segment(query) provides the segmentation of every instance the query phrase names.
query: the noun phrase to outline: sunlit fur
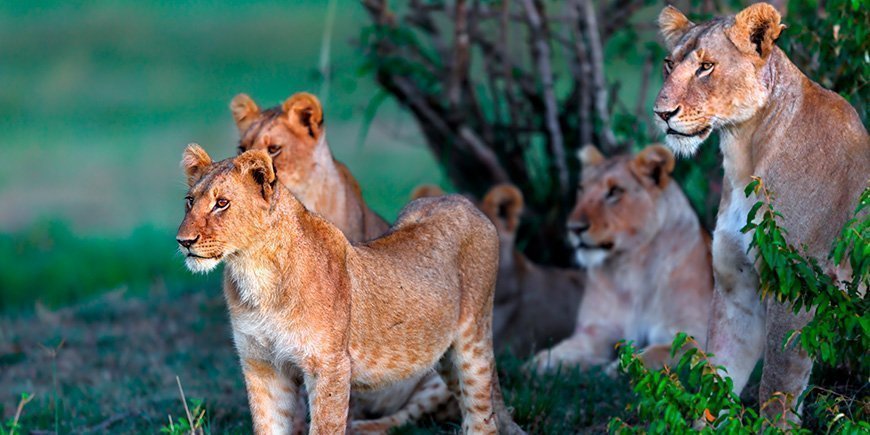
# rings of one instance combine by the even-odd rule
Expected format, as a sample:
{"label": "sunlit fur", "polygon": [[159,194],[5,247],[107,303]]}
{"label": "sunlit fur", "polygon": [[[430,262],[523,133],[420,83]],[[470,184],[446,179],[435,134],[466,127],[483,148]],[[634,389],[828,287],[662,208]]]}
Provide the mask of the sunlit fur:
{"label": "sunlit fur", "polygon": [[[841,227],[851,214],[870,173],[870,139],[856,112],[843,98],[808,79],[775,44],[782,31],[781,16],[770,4],[756,3],[733,15],[694,25],[673,7],[664,8],[659,21],[675,67],[666,79],[655,105],[655,111],[683,108],[670,125],[686,129],[708,124],[719,130],[724,172],[720,207],[713,242],[713,265],[716,285],[708,337],[708,351],[715,355],[713,363],[725,367],[737,394],[744,388],[759,358],[765,358],[758,403],[769,404],[760,411],[783,428],[800,417],[791,411],[808,383],[813,361],[797,346],[781,346],[789,331],[801,329],[812,316],[808,312],[793,313],[791,307],[771,299],[759,300],[755,250],[749,251],[750,235],[740,232],[757,197],[746,198],[742,191],[755,175],[775,194],[775,203],[789,243],[817,260],[826,271],[839,277],[848,276],[848,265],[832,265],[827,254]],[[690,154],[700,144],[699,140],[686,141],[668,136],[667,143],[683,154]],[[702,79],[692,74],[701,59],[717,63],[711,73]],[[771,399],[774,394],[787,393],[788,400]]]}
{"label": "sunlit fur", "polygon": [[[478,433],[520,433],[505,407],[498,384],[491,338],[491,319],[498,258],[498,238],[491,222],[466,199],[454,196],[410,202],[386,236],[353,246],[337,227],[308,210],[277,180],[269,154],[256,149],[214,164],[200,147],[191,145],[186,152],[182,164],[189,180],[191,204],[178,230],[177,239],[191,242],[191,254],[224,259],[224,292],[247,388],[255,433],[287,432],[304,426],[304,416],[297,405],[302,382],[308,391],[312,433],[344,433],[347,427],[351,389],[368,393],[408,379],[425,383],[436,366],[455,381],[447,384],[463,409],[463,431]],[[224,208],[216,207],[222,199],[229,200]]]}
{"label": "sunlit fur", "polygon": [[649,367],[657,368],[670,361],[669,346],[677,332],[687,332],[703,344],[706,336],[708,309],[712,294],[712,277],[708,240],[687,200],[670,176],[674,166],[674,156],[664,146],[650,146],[635,156],[624,155],[606,159],[595,147],[589,146],[581,150],[582,176],[575,206],[568,218],[568,237],[579,263],[585,267],[585,290],[572,335],[552,348],[538,353],[531,364],[539,371],[549,371],[561,366],[590,366],[612,362],[614,344],[621,340],[632,340],[645,346],[641,357]]}

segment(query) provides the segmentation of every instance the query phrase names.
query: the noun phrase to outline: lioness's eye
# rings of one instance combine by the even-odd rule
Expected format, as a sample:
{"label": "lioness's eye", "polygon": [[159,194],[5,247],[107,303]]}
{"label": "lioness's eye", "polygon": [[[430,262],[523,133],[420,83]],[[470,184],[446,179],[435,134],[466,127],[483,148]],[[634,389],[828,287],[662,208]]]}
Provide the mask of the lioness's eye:
{"label": "lioness's eye", "polygon": [[185,196],[184,199],[184,208],[188,209],[189,211],[192,207],[193,209],[193,197],[191,196]]}
{"label": "lioness's eye", "polygon": [[673,69],[674,63],[672,60],[666,58],[664,61],[665,70],[669,73]]}
{"label": "lioness's eye", "polygon": [[216,210],[227,208],[229,204],[229,200],[222,198],[220,198],[216,200],[214,208]]}
{"label": "lioness's eye", "polygon": [[280,152],[281,148],[279,145],[269,145],[267,148],[269,154],[273,156],[277,155]]}
{"label": "lioness's eye", "polygon": [[714,67],[714,64],[710,62],[704,62],[702,63],[701,63],[700,67],[697,72],[699,76],[700,75],[705,73],[709,73]]}
{"label": "lioness's eye", "polygon": [[618,186],[612,186],[608,191],[606,199],[609,201],[615,201],[619,199],[624,192],[624,191],[625,190]]}

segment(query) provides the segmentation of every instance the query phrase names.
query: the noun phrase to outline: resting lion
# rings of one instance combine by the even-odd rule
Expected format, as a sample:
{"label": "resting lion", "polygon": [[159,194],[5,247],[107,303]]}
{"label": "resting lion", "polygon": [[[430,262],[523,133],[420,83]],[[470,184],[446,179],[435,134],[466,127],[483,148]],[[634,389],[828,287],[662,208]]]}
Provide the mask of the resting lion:
{"label": "resting lion", "polygon": [[184,153],[182,163],[190,185],[185,216],[176,235],[189,270],[206,273],[225,261],[224,290],[246,384],[256,433],[287,433],[303,415],[296,415],[296,398],[302,381],[308,390],[312,433],[339,434],[346,430],[351,389],[362,391],[379,389],[398,381],[423,378],[441,361],[445,368],[463,409],[463,432],[495,433],[497,429],[516,430],[503,404],[495,370],[491,336],[491,320],[498,254],[498,235],[489,220],[464,198],[453,196],[410,202],[388,234],[364,244],[351,244],[338,228],[308,210],[276,178],[271,157],[263,150],[247,151],[235,158],[214,163],[201,147],[191,144]]}
{"label": "resting lion", "polygon": [[[582,271],[537,265],[516,248],[516,236],[524,206],[524,200],[521,191],[513,185],[505,183],[492,187],[485,195],[479,207],[496,226],[500,242],[499,268],[493,313],[493,335],[496,353],[509,348],[515,355],[525,357],[533,350],[562,340],[570,335],[573,329],[584,287],[584,275]],[[421,185],[412,193],[412,198],[445,195],[444,191],[433,185]]]}
{"label": "resting lion", "polygon": [[[737,393],[741,392],[760,356],[765,360],[759,395],[763,404],[776,392],[787,393],[792,399],[783,404],[776,400],[762,410],[768,418],[792,409],[796,399],[806,387],[813,362],[797,345],[784,350],[782,343],[788,331],[800,329],[810,319],[810,314],[793,315],[789,306],[775,302],[773,298],[760,302],[754,252],[747,253],[751,235],[740,233],[755,198],[745,198],[743,191],[753,176],[760,176],[776,196],[776,204],[790,244],[806,247],[806,252],[834,273],[837,268],[827,260],[828,251],[841,228],[851,214],[870,173],[870,139],[855,110],[843,98],[808,79],[775,44],[783,29],[780,15],[771,5],[759,2],[735,14],[695,25],[676,9],[668,6],[659,14],[660,27],[669,51],[664,63],[665,82],[653,107],[660,127],[666,134],[666,144],[680,154],[692,155],[713,130],[719,130],[724,170],[723,190],[713,241],[713,260],[716,285],[707,347],[715,356],[714,364],[725,366]],[[788,420],[799,420],[799,409],[796,414],[788,413]]]}
{"label": "resting lion", "polygon": [[241,137],[239,143],[239,153],[253,149],[261,149],[267,151],[273,159],[278,178],[309,210],[314,210],[339,228],[350,241],[370,240],[383,234],[389,227],[386,221],[369,208],[363,199],[359,185],[346,166],[334,159],[326,139],[322,106],[317,98],[312,94],[301,92],[290,97],[279,106],[262,111],[247,94],[239,94],[232,100],[230,107]]}
{"label": "resting lion", "polygon": [[650,146],[635,156],[619,156],[607,159],[593,145],[581,149],[582,179],[578,187],[577,202],[568,219],[568,238],[574,247],[577,261],[586,268],[586,287],[573,335],[551,349],[538,353],[532,363],[541,372],[563,365],[586,367],[605,364],[615,360],[614,345],[622,339],[631,340],[643,347],[641,358],[648,367],[657,368],[668,362],[670,346],[676,333],[685,332],[695,337],[702,346],[706,336],[710,302],[712,295],[712,276],[708,238],[685,196],[670,176],[674,166],[674,155],[663,146]]}

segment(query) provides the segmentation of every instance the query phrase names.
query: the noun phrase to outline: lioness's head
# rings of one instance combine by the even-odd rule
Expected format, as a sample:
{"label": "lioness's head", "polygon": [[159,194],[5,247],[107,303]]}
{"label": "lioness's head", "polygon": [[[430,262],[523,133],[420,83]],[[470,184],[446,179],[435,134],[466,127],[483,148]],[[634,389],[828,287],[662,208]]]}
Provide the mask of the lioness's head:
{"label": "lioness's head", "polygon": [[652,239],[657,233],[663,223],[657,213],[660,198],[671,179],[670,175],[675,165],[674,156],[668,149],[660,145],[650,146],[635,156],[625,155],[607,159],[592,145],[583,148],[579,154],[582,166],[582,178],[578,186],[576,203],[567,220],[568,238],[575,251],[577,262],[586,267],[595,267],[610,257],[637,248]]}
{"label": "lioness's head", "polygon": [[678,154],[692,155],[714,129],[741,123],[751,118],[767,101],[769,94],[767,83],[771,79],[764,68],[775,46],[775,42],[785,26],[780,24],[780,14],[769,4],[759,3],[748,7],[735,16],[721,17],[699,24],[693,23],[675,8],[668,6],[660,13],[658,22],[669,52],[663,64],[664,84],[654,104],[655,121],[666,134],[665,143]]}
{"label": "lioness's head", "polygon": [[177,239],[181,253],[186,256],[185,263],[190,271],[206,273],[216,267],[223,259],[255,243],[257,236],[265,230],[276,179],[270,156],[263,150],[247,151],[236,157],[213,163],[210,157],[199,145],[190,144],[184,152],[181,164],[189,185],[185,208],[185,216],[177,232]]}
{"label": "lioness's head", "polygon": [[278,177],[285,185],[292,186],[306,179],[312,167],[316,164],[315,153],[324,136],[322,107],[318,99],[312,94],[301,92],[290,97],[279,106],[261,111],[255,102],[246,94],[239,94],[232,100],[230,107],[240,134],[238,150],[239,154],[249,150],[264,150],[270,155],[274,162]]}

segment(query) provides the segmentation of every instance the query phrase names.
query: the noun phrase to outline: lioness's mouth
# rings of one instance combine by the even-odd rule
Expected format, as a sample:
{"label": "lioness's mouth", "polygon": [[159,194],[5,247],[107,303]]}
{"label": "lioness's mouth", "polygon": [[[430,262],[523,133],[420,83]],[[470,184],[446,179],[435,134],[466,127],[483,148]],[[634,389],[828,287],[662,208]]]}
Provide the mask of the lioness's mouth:
{"label": "lioness's mouth", "polygon": [[207,259],[219,259],[223,256],[220,254],[215,256],[209,257],[197,255],[192,253],[188,253],[187,256],[188,258]]}
{"label": "lioness's mouth", "polygon": [[596,249],[609,250],[613,248],[614,244],[611,242],[606,242],[595,245],[590,244],[581,241],[578,245],[578,249],[588,249],[586,250]]}
{"label": "lioness's mouth", "polygon": [[666,134],[671,135],[677,135],[685,137],[694,137],[704,135],[709,132],[712,127],[711,126],[707,126],[696,132],[692,133],[685,133],[677,131],[669,127]]}

